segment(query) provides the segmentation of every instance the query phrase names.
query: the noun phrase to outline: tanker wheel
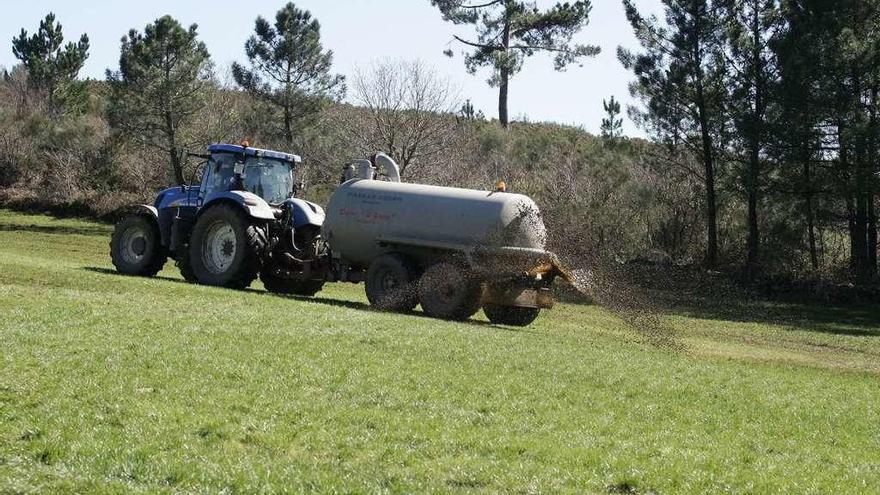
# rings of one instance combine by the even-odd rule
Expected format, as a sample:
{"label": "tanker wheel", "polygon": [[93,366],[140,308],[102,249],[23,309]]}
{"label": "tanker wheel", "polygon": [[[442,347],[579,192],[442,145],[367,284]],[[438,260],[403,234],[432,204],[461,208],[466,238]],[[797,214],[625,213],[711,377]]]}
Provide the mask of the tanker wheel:
{"label": "tanker wheel", "polygon": [[222,204],[211,207],[200,216],[192,232],[189,249],[189,263],[198,281],[203,284],[238,289],[247,288],[256,278],[261,266],[261,254],[264,250],[264,242],[255,224],[236,206]]}
{"label": "tanker wheel", "polygon": [[135,214],[124,217],[116,226],[111,238],[110,247],[111,260],[118,272],[129,275],[154,276],[161,270],[168,258],[160,243],[160,235],[157,223],[151,218],[144,215]]}
{"label": "tanker wheel", "polygon": [[425,314],[435,318],[460,321],[465,320],[476,314],[479,309],[482,290],[480,282],[468,274],[466,268],[457,264],[443,262],[434,265],[427,269],[421,278],[419,285],[419,300]]}
{"label": "tanker wheel", "polygon": [[485,305],[483,309],[490,322],[494,324],[522,327],[530,325],[539,315],[540,309],[536,308],[532,308],[492,305]]}
{"label": "tanker wheel", "polygon": [[324,281],[318,280],[299,280],[285,279],[271,273],[271,269],[265,268],[260,273],[260,278],[263,283],[266,290],[272,293],[303,296],[312,296],[321,291],[324,285]]}
{"label": "tanker wheel", "polygon": [[418,291],[417,286],[418,272],[414,265],[405,256],[398,254],[386,254],[377,258],[371,263],[366,275],[365,284],[366,295],[371,305],[380,310],[404,312],[413,310],[418,304]]}

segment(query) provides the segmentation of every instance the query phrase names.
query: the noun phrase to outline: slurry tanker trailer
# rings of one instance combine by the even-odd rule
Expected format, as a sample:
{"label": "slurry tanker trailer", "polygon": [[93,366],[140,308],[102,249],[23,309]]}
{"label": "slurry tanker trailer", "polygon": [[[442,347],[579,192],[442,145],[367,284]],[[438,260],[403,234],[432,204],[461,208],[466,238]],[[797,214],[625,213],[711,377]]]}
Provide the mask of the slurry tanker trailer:
{"label": "slurry tanker trailer", "polygon": [[247,287],[259,276],[267,291],[313,297],[328,282],[364,282],[368,301],[379,310],[406,312],[420,306],[426,315],[444,319],[464,321],[482,309],[492,323],[520,326],[529,325],[542,310],[553,307],[552,285],[556,278],[572,281],[553,254],[545,250],[546,230],[536,204],[526,196],[504,192],[503,186],[487,191],[402,183],[395,162],[381,153],[368,160],[357,160],[344,171],[343,182],[330,197],[326,212],[317,204],[296,198],[296,172],[301,159],[293,155],[243,145],[212,144],[205,155],[195,155],[203,160],[200,184],[162,190],[152,205],[136,205],[117,225],[111,240],[111,259],[120,273],[153,277],[171,257],[187,281],[239,289]]}

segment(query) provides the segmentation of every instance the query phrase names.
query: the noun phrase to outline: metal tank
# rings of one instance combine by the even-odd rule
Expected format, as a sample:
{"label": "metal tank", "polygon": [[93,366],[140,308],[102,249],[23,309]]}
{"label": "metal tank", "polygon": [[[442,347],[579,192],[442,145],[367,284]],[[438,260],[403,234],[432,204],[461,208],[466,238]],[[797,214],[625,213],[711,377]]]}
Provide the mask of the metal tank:
{"label": "metal tank", "polygon": [[324,239],[329,243],[333,257],[352,267],[367,268],[372,260],[401,244],[441,249],[498,248],[520,249],[524,251],[544,251],[546,239],[546,230],[537,205],[528,197],[518,194],[361,179],[352,179],[339,186],[330,199],[323,228]]}

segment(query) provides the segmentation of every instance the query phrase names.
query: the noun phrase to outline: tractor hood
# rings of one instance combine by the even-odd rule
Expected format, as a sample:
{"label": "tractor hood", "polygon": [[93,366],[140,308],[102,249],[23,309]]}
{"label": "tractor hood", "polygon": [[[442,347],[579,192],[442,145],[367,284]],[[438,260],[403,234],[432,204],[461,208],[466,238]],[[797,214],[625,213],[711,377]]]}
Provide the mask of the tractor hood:
{"label": "tractor hood", "polygon": [[193,207],[197,206],[197,202],[199,195],[199,186],[176,186],[162,190],[158,193],[154,205],[158,209],[192,206]]}

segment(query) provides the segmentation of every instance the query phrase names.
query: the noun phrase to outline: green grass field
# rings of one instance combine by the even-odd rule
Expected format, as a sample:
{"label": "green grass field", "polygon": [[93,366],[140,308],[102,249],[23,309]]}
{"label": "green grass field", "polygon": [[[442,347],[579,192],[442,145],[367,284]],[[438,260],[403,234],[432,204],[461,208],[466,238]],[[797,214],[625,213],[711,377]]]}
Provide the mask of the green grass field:
{"label": "green grass field", "polygon": [[880,311],[876,308],[827,308],[756,304],[740,312],[694,307],[663,316],[676,330],[679,346],[658,347],[600,307],[561,305],[525,329],[490,326],[482,317],[464,324],[370,311],[358,286],[330,286],[314,300],[271,296],[258,287],[243,293],[184,284],[171,264],[155,280],[114,275],[107,255],[110,226],[0,211],[0,493],[192,492],[207,493],[345,492],[690,493],[877,493],[880,489]]}

